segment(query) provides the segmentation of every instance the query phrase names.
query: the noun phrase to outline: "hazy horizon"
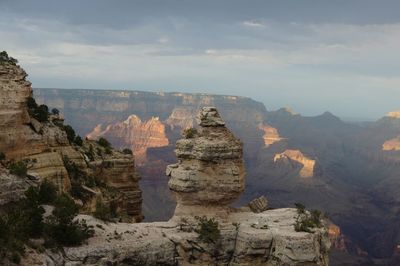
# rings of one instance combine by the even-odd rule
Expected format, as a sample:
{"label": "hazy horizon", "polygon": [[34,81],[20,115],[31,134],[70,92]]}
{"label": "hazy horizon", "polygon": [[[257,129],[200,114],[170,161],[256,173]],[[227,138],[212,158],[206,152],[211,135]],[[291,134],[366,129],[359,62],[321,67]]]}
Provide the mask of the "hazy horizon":
{"label": "hazy horizon", "polygon": [[400,2],[364,0],[323,2],[315,0],[291,1],[177,1],[91,1],[20,1],[2,0],[0,4],[0,34],[3,40],[1,49],[19,60],[20,64],[27,72],[34,87],[101,89],[131,89],[145,91],[178,91],[246,96],[264,103],[268,111],[288,107],[305,116],[317,115],[329,111],[342,118],[376,119],[391,111],[400,109],[400,75],[396,70],[400,68],[400,17],[398,13]]}

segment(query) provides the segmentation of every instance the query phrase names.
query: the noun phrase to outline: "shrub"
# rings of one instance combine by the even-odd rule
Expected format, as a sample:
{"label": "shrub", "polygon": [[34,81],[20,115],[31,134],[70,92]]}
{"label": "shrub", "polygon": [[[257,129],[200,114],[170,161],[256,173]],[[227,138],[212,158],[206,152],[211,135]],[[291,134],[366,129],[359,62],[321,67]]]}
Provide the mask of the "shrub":
{"label": "shrub", "polygon": [[33,117],[37,119],[40,122],[44,122],[48,121],[49,114],[48,111],[48,107],[45,105],[41,105],[39,106],[33,110]]}
{"label": "shrub", "polygon": [[102,199],[98,198],[96,202],[96,208],[94,214],[95,217],[104,221],[110,221],[113,216],[111,211],[110,204],[108,204],[104,203]]}
{"label": "shrub", "polygon": [[125,154],[127,154],[132,155],[133,153],[131,149],[127,148],[125,148],[125,150],[124,148],[122,152]]}
{"label": "shrub", "polygon": [[81,137],[78,135],[77,135],[74,140],[74,143],[79,146],[82,146],[83,145],[83,141]]}
{"label": "shrub", "polygon": [[73,128],[69,125],[64,125],[64,131],[65,131],[67,135],[67,139],[68,139],[70,143],[73,143],[74,139],[75,141],[76,134]]}
{"label": "shrub", "polygon": [[10,174],[13,174],[21,177],[25,177],[27,173],[27,164],[25,162],[21,161],[16,161],[18,162],[12,162],[9,167],[10,171]]}
{"label": "shrub", "polygon": [[60,113],[60,112],[57,108],[53,108],[51,111],[52,114],[55,115],[59,115]]}
{"label": "shrub", "polygon": [[79,209],[71,197],[66,194],[61,194],[55,202],[55,208],[52,213],[52,214],[48,219],[46,225],[46,232],[48,239],[49,244],[54,242],[60,245],[67,246],[72,246],[81,244],[85,240],[92,236],[93,236],[94,232],[92,228],[88,226],[84,221],[73,221],[74,217],[78,214]]}
{"label": "shrub", "polygon": [[105,154],[109,154],[108,155],[112,154],[112,149],[110,147],[106,147],[105,150]]}
{"label": "shrub", "polygon": [[302,214],[305,213],[305,205],[304,205],[300,203],[296,203],[294,204],[297,210],[298,214]]}
{"label": "shrub", "polygon": [[72,180],[83,180],[87,178],[87,176],[86,172],[82,171],[80,167],[79,167],[72,161],[66,156],[63,158],[64,164],[64,165],[68,173],[68,174]]}
{"label": "shrub", "polygon": [[97,143],[101,146],[105,148],[111,148],[111,145],[109,141],[103,137],[100,137],[97,141]]}
{"label": "shrub", "polygon": [[6,159],[6,157],[5,153],[1,152],[0,153],[0,161],[2,161]]}
{"label": "shrub", "polygon": [[27,101],[26,103],[28,108],[31,109],[36,109],[38,106],[34,98],[33,97],[29,97],[28,96]]}
{"label": "shrub", "polygon": [[186,139],[188,139],[192,138],[198,133],[197,130],[198,129],[192,128],[189,128],[185,129],[183,134]]}
{"label": "shrub", "polygon": [[0,63],[10,63],[14,65],[16,65],[18,62],[18,60],[14,58],[9,56],[6,51],[2,51],[1,53],[0,51]]}
{"label": "shrub", "polygon": [[205,243],[214,243],[214,244],[219,240],[221,236],[220,231],[218,227],[218,222],[213,218],[208,219],[206,216],[200,217],[196,216],[195,218],[199,221],[198,224],[198,228],[194,229],[199,235],[198,237],[200,241],[204,242]]}
{"label": "shrub", "polygon": [[45,181],[41,183],[39,190],[39,200],[41,204],[47,204],[52,203],[56,200],[57,196],[57,190],[53,183],[48,182],[50,181],[45,180]]}
{"label": "shrub", "polygon": [[40,190],[36,187],[31,186],[25,193],[25,199],[21,201],[19,208],[22,210],[23,215],[26,219],[26,231],[25,229],[27,235],[33,237],[38,237],[42,234],[43,230],[43,219],[44,209],[40,206],[41,202],[39,191]]}
{"label": "shrub", "polygon": [[320,211],[318,210],[313,210],[310,212],[306,212],[304,207],[303,212],[299,213],[299,210],[298,212],[299,214],[296,220],[295,227],[295,231],[300,232],[312,232],[312,228],[318,228],[322,226],[321,220],[322,216]]}

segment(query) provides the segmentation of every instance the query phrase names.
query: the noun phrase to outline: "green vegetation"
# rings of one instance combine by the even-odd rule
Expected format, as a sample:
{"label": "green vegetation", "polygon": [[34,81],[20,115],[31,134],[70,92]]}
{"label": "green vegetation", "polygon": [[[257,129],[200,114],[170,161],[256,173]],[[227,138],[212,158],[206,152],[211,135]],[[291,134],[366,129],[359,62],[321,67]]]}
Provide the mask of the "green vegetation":
{"label": "green vegetation", "polygon": [[51,111],[52,114],[55,115],[59,115],[60,113],[60,112],[57,108],[53,108]]}
{"label": "green vegetation", "polygon": [[6,51],[2,51],[1,53],[0,51],[0,64],[9,63],[15,65],[19,62],[18,61],[12,57],[9,56]]}
{"label": "green vegetation", "polygon": [[39,200],[41,204],[50,204],[54,202],[56,200],[57,196],[57,189],[54,184],[46,180],[44,180],[41,184],[39,188],[38,194]]}
{"label": "green vegetation", "polygon": [[[29,244],[29,238],[44,238],[47,246],[68,245],[79,245],[86,239],[93,235],[93,230],[82,222],[73,221],[78,212],[78,208],[73,201],[68,195],[64,194],[57,196],[55,187],[49,183],[45,181],[38,187],[30,187],[25,193],[25,197],[0,215],[0,262],[6,263],[10,261],[18,263],[20,256],[24,253],[25,245]],[[44,210],[41,204],[54,204],[55,208],[51,216],[46,219],[43,218]]]}
{"label": "green vegetation", "polygon": [[117,216],[116,210],[116,206],[113,205],[109,203],[104,203],[102,199],[100,198],[98,198],[96,202],[96,211],[95,209],[94,215],[95,217],[104,221],[110,221]]}
{"label": "green vegetation", "polygon": [[52,245],[73,246],[82,244],[84,240],[90,238],[94,233],[93,229],[87,225],[85,221],[80,221],[74,220],[75,216],[79,213],[79,208],[70,196],[66,194],[61,194],[54,203],[55,208],[53,211],[51,216],[47,219],[45,228],[46,228],[47,243],[51,246]]}
{"label": "green vegetation", "polygon": [[66,131],[67,136],[67,140],[68,139],[70,143],[73,143],[74,139],[75,141],[76,134],[73,128],[69,125],[65,125],[63,126],[65,133]]}
{"label": "green vegetation", "polygon": [[317,210],[312,210],[308,213],[305,209],[305,205],[298,203],[296,204],[295,204],[297,209],[298,215],[295,226],[295,231],[300,232],[312,232],[313,227],[314,228],[318,228],[322,227],[322,221],[321,223],[322,216],[321,211]]}
{"label": "green vegetation", "polygon": [[196,216],[195,219],[198,220],[198,226],[195,230],[195,232],[199,234],[198,239],[203,242],[206,243],[211,243],[215,244],[219,240],[221,236],[220,231],[218,227],[218,222],[213,218],[208,219],[206,216],[200,217]]}
{"label": "green vegetation", "polygon": [[9,165],[10,173],[16,175],[20,177],[25,177],[27,173],[27,166],[26,162],[22,161],[16,161],[18,162],[13,162]]}
{"label": "green vegetation", "polygon": [[82,138],[78,135],[77,135],[74,140],[75,141],[73,141],[76,145],[81,146],[83,145],[83,141]]}
{"label": "green vegetation", "polygon": [[6,157],[5,153],[1,152],[0,153],[0,161],[2,161],[6,159]]}
{"label": "green vegetation", "polygon": [[183,134],[186,139],[194,138],[197,133],[198,133],[197,130],[198,129],[192,128],[188,128],[184,130]]}
{"label": "green vegetation", "polygon": [[300,203],[296,203],[294,204],[297,210],[298,214],[302,214],[305,213],[305,205],[304,205]]}
{"label": "green vegetation", "polygon": [[131,149],[127,148],[126,148],[121,151],[125,154],[127,154],[132,155],[133,153]]}
{"label": "green vegetation", "polygon": [[26,102],[27,108],[28,106],[28,111],[31,116],[36,119],[40,122],[44,122],[48,121],[49,115],[49,111],[47,106],[42,104],[43,105],[38,105],[33,97],[28,97]]}
{"label": "green vegetation", "polygon": [[111,148],[111,145],[109,141],[103,137],[100,137],[97,141],[97,143],[101,146],[105,148]]}
{"label": "green vegetation", "polygon": [[93,146],[91,143],[89,146],[89,150],[87,151],[85,151],[85,155],[87,156],[90,161],[94,161],[94,151]]}
{"label": "green vegetation", "polygon": [[108,155],[112,154],[112,149],[110,147],[106,147],[105,150],[105,154],[109,154]]}

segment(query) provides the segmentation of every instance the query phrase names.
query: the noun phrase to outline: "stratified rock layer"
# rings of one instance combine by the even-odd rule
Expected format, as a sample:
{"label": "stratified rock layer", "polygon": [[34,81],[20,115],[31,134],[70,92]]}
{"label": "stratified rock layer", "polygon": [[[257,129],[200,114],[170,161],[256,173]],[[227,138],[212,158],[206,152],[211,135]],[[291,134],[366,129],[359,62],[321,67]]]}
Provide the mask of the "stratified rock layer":
{"label": "stratified rock layer", "polygon": [[263,137],[266,148],[267,147],[273,144],[282,140],[284,138],[281,138],[279,134],[277,129],[267,124],[261,123],[259,125],[259,129],[261,129],[264,133]]}
{"label": "stratified rock layer", "polygon": [[143,121],[136,115],[130,115],[125,121],[103,126],[99,125],[91,132],[86,136],[90,139],[97,139],[100,137],[104,137],[110,140],[115,147],[121,148],[129,147],[134,153],[137,164],[145,161],[147,148],[168,146],[169,142],[165,132],[165,126],[161,122],[158,117],[153,117],[147,121]]}
{"label": "stratified rock layer", "polygon": [[176,212],[185,212],[184,209],[193,213],[193,205],[208,206],[206,205],[224,206],[232,202],[237,199],[244,189],[244,168],[242,144],[225,126],[224,122],[219,115],[216,109],[212,107],[204,107],[200,112],[198,118],[198,122],[201,128],[189,138],[177,140],[175,153],[178,158],[179,163],[167,166],[167,175],[171,177],[169,184],[170,189],[174,192],[177,200],[177,207]]}
{"label": "stratified rock layer", "polygon": [[[0,152],[5,154],[6,160],[1,163],[5,165],[13,161],[25,160],[28,164],[28,177],[22,178],[7,174],[0,164],[0,206],[19,199],[30,185],[34,184],[30,179],[37,181],[36,183],[47,180],[55,184],[59,191],[69,192],[73,189],[85,189],[91,192],[92,200],[87,201],[83,206],[86,211],[90,212],[94,211],[96,197],[101,197],[107,201],[112,199],[116,203],[119,214],[131,218],[126,220],[141,221],[143,217],[141,210],[141,192],[138,185],[139,177],[136,173],[132,155],[128,155],[111,149],[108,153],[99,145],[93,141],[83,141],[83,146],[71,144],[64,129],[63,120],[59,115],[48,115],[48,121],[40,122],[31,116],[32,110],[27,107],[28,98],[32,97],[31,83],[25,79],[27,75],[21,67],[15,64],[7,62],[0,62]],[[83,185],[94,178],[101,179],[109,190],[113,190],[113,195],[109,196],[106,190],[94,187],[89,189]],[[77,167],[85,174],[83,178],[88,180],[80,180],[79,185],[67,168],[70,163]]]}
{"label": "stratified rock layer", "polygon": [[[245,207],[238,210],[227,205],[240,196],[244,188],[244,170],[242,156],[242,144],[224,127],[223,121],[214,107],[201,109],[199,121],[202,126],[198,133],[192,131],[191,138],[178,141],[176,151],[180,163],[168,166],[167,172],[171,177],[169,185],[176,195],[178,203],[174,217],[167,222],[130,224],[122,223],[105,223],[89,216],[79,216],[95,229],[95,236],[88,240],[88,245],[78,247],[64,248],[62,252],[56,254],[49,251],[41,255],[41,260],[58,265],[262,265],[328,265],[328,252],[330,244],[326,228],[315,228],[310,232],[295,232],[295,225],[299,215],[296,209],[281,209],[262,211],[266,206],[266,200],[260,199],[257,209],[260,213],[254,213]],[[204,237],[214,234],[209,226],[217,227],[219,235],[211,241],[205,241]]]}
{"label": "stratified rock layer", "polygon": [[302,166],[301,171],[300,169],[299,175],[302,177],[314,177],[315,160],[310,159],[305,156],[301,151],[297,150],[286,150],[282,153],[278,154],[276,154],[274,158],[274,162],[285,160],[291,160],[301,164]]}
{"label": "stratified rock layer", "polygon": [[383,145],[382,146],[382,150],[387,151],[396,151],[400,150],[400,136],[386,141],[385,141]]}

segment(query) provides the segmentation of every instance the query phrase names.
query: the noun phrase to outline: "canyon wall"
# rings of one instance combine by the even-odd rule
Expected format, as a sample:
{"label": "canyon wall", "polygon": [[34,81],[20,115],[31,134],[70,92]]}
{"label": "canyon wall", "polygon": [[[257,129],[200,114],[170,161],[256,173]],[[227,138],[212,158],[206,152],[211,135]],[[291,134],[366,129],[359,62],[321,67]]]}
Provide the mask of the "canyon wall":
{"label": "canyon wall", "polygon": [[[95,129],[98,124],[102,124],[101,130],[123,123],[130,115],[136,115],[144,124],[158,116],[158,122],[164,126],[164,133],[169,145],[161,147],[146,147],[146,152],[137,168],[142,177],[141,187],[144,191],[143,209],[149,221],[170,219],[174,211],[175,203],[168,188],[168,180],[163,173],[166,166],[177,162],[173,152],[175,143],[181,136],[182,131],[186,128],[196,127],[195,116],[201,106],[213,105],[217,107],[228,128],[243,141],[244,158],[247,169],[247,184],[244,192],[236,204],[247,202],[256,196],[267,195],[271,206],[276,207],[284,207],[300,202],[311,208],[315,208],[329,213],[334,223],[339,226],[343,235],[351,240],[355,248],[348,250],[355,255],[368,253],[367,257],[376,258],[387,258],[391,256],[395,247],[400,240],[398,231],[395,225],[399,222],[395,211],[400,198],[398,190],[400,167],[400,153],[395,150],[381,150],[384,143],[400,135],[400,120],[394,115],[387,116],[373,123],[347,123],[328,112],[314,117],[306,117],[295,113],[286,108],[275,111],[266,111],[262,104],[247,98],[242,97],[179,93],[160,93],[129,91],[111,91],[40,89],[35,92],[40,100],[65,112],[66,121],[79,129],[79,134],[86,135]],[[302,160],[294,160],[286,156],[284,160],[274,161],[275,156],[284,153],[288,150],[300,151]],[[139,147],[144,147],[143,143],[149,143],[154,133],[142,132],[135,134],[145,139],[134,139]],[[389,233],[397,236],[386,241],[371,241],[371,239],[380,239]],[[110,133],[107,137],[113,143],[117,144],[122,137],[115,137]],[[159,137],[162,130],[156,132]]]}
{"label": "canyon wall", "polygon": [[206,107],[200,112],[199,121],[200,128],[196,133],[177,141],[176,154],[180,163],[168,166],[166,172],[171,178],[168,186],[173,191],[178,203],[173,217],[167,222],[143,223],[135,224],[115,223],[107,224],[88,216],[79,216],[95,228],[95,236],[90,239],[87,246],[64,248],[62,254],[47,253],[40,255],[40,259],[52,261],[57,265],[231,265],[328,265],[329,239],[326,226],[314,227],[308,232],[294,229],[300,215],[297,210],[288,208],[262,211],[254,214],[247,206],[236,210],[228,205],[243,193],[245,185],[245,174],[242,144],[224,125],[223,121],[214,107]]}
{"label": "canyon wall", "polygon": [[[139,177],[135,171],[133,156],[113,149],[107,150],[94,141],[84,140],[79,145],[69,139],[61,116],[57,113],[49,113],[47,107],[36,104],[32,94],[32,90],[30,82],[26,80],[27,75],[23,69],[14,62],[0,62],[0,151],[6,158],[1,162],[2,167],[7,166],[14,162],[20,161],[27,165],[27,177],[19,178],[8,175],[6,170],[1,169],[0,202],[5,204],[19,199],[27,185],[34,185],[45,180],[49,181],[55,185],[59,191],[73,194],[80,190],[90,194],[91,200],[87,201],[77,198],[81,205],[83,210],[89,213],[93,212],[95,207],[95,201],[100,198],[107,202],[114,201],[118,214],[125,215],[133,221],[139,221],[143,219],[141,208],[141,192],[138,185]],[[106,188],[116,190],[116,195],[112,198],[108,196],[107,189],[101,188],[94,185],[90,188],[86,187],[94,177],[106,184]],[[78,177],[75,171],[70,170],[79,167],[81,173]]]}

